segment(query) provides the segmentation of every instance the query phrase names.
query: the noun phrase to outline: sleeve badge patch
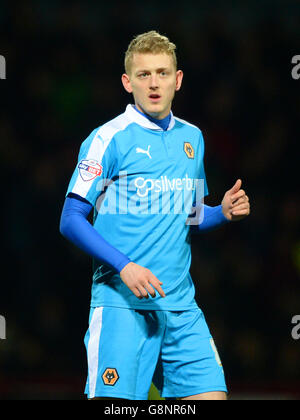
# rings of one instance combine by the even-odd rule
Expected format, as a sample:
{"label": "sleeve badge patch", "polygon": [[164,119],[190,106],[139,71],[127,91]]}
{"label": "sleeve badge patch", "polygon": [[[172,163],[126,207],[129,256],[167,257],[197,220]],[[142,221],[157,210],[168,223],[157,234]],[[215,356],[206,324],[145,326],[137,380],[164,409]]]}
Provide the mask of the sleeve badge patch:
{"label": "sleeve badge patch", "polygon": [[79,173],[83,181],[90,181],[94,180],[97,176],[101,176],[103,169],[103,168],[97,161],[93,160],[83,160],[78,164]]}

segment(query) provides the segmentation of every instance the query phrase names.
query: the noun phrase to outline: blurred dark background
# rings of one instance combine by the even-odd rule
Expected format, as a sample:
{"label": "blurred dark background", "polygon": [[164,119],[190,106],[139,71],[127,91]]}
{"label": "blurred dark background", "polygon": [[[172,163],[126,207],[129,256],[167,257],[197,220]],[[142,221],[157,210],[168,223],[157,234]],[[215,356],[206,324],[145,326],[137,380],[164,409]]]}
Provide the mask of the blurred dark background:
{"label": "blurred dark background", "polygon": [[174,102],[173,113],[202,128],[206,144],[205,164],[210,194],[206,204],[219,205],[224,193],[240,178],[251,201],[251,214],[247,219],[193,239],[193,256],[192,273],[197,290],[197,302],[204,312],[222,359],[232,398],[263,397],[300,399],[300,340],[291,339],[292,317],[300,312],[300,262],[298,172],[298,154],[300,98],[300,81],[292,78],[292,57],[300,53],[300,1],[245,1],[151,2],[31,1],[0,2],[0,54],[6,58],[6,80],[0,80],[0,136],[2,211],[0,314],[6,317],[6,340],[0,340],[0,399],[53,398],[81,399],[86,377],[86,358],[83,340],[88,321],[92,267],[90,259],[59,235],[59,221],[66,190],[75,165],[80,144],[94,128],[121,113],[132,99],[121,87],[124,53],[132,36],[155,28],[177,44],[179,66],[184,72],[184,83]]}

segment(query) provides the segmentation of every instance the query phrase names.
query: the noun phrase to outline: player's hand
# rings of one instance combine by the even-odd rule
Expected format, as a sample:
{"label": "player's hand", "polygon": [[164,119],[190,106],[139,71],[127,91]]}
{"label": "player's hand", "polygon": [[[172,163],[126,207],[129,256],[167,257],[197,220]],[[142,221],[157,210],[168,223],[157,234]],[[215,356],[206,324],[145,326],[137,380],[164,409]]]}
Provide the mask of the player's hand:
{"label": "player's hand", "polygon": [[161,296],[165,298],[165,294],[161,286],[163,283],[157,279],[154,275],[150,270],[132,262],[130,262],[121,270],[120,275],[121,279],[125,284],[134,294],[137,298],[142,299],[144,298],[149,299],[149,293],[152,297],[156,297],[156,293],[154,289],[156,289]]}
{"label": "player's hand", "polygon": [[236,221],[240,220],[244,218],[250,214],[250,206],[249,199],[244,190],[241,188],[242,182],[239,178],[232,188],[226,192],[222,201],[222,210],[224,215],[228,220],[232,221]]}

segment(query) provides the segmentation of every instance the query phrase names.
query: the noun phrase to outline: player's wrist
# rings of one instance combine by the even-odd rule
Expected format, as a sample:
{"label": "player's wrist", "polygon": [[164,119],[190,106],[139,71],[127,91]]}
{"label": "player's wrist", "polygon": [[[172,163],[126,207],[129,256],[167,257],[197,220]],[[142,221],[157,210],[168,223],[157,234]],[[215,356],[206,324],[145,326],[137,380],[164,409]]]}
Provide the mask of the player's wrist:
{"label": "player's wrist", "polygon": [[124,274],[124,270],[128,267],[128,265],[132,263],[130,259],[128,257],[124,256],[124,257],[119,263],[116,267],[116,269],[120,275],[123,271]]}
{"label": "player's wrist", "polygon": [[227,213],[225,208],[223,204],[219,204],[221,205],[217,206],[218,211],[217,212],[220,222],[226,223],[231,221],[231,218],[226,215]]}

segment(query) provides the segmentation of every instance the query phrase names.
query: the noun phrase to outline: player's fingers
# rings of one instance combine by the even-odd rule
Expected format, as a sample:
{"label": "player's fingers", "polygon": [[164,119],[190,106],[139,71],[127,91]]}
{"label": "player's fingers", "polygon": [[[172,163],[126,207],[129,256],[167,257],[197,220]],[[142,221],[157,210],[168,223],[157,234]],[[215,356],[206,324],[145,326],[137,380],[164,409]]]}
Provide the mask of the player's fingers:
{"label": "player's fingers", "polygon": [[246,196],[247,195],[243,196],[238,199],[232,204],[232,208],[233,208],[241,204],[248,203],[249,201],[248,197]]}
{"label": "player's fingers", "polygon": [[232,209],[233,211],[238,210],[246,209],[250,207],[250,204],[247,202],[242,202],[242,203],[235,205],[234,205]]}
{"label": "player's fingers", "polygon": [[248,204],[241,204],[233,209],[232,212],[233,215],[242,215],[249,214],[250,212],[250,205]]}
{"label": "player's fingers", "polygon": [[162,286],[157,286],[156,289],[160,295],[160,296],[164,298],[166,296],[162,288],[160,287]]}
{"label": "player's fingers", "polygon": [[155,277],[150,280],[150,281],[153,286],[158,292],[162,297],[165,297],[166,296],[161,286],[162,282],[161,282],[157,279]]}
{"label": "player's fingers", "polygon": [[131,290],[138,299],[142,299],[143,297],[140,292],[138,288],[135,288],[131,289]]}
{"label": "player's fingers", "polygon": [[240,189],[242,190],[240,190],[236,193],[231,195],[231,199],[232,203],[233,203],[241,197],[245,196],[246,195],[244,190]]}
{"label": "player's fingers", "polygon": [[241,179],[238,179],[234,185],[229,191],[232,193],[235,193],[237,190],[238,192],[241,187],[242,183]]}
{"label": "player's fingers", "polygon": [[140,286],[139,284],[138,289],[140,293],[142,298],[144,298],[148,299],[149,297],[147,290],[141,285]]}
{"label": "player's fingers", "polygon": [[150,284],[151,283],[147,283],[145,286],[145,288],[148,292],[153,298],[157,296],[156,295],[155,291]]}

